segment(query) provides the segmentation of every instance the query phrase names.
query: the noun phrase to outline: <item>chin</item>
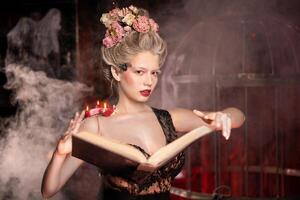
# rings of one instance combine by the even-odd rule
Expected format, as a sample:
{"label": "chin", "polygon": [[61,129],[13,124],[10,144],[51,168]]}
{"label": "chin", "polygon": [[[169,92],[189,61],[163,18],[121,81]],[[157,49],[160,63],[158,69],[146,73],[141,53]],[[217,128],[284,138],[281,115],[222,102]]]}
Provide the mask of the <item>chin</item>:
{"label": "chin", "polygon": [[144,103],[148,102],[149,98],[145,98],[147,99],[140,99],[139,102]]}
{"label": "chin", "polygon": [[135,100],[142,103],[144,103],[148,101],[150,96],[146,97],[142,97],[144,96],[140,97],[137,99]]}

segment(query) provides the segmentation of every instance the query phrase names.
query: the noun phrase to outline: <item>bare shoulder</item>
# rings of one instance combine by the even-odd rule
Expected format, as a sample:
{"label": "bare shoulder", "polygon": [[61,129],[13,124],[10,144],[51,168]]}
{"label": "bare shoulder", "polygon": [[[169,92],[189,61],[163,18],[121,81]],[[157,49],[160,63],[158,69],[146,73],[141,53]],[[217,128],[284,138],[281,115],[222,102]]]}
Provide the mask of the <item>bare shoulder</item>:
{"label": "bare shoulder", "polygon": [[99,134],[99,131],[98,116],[93,116],[88,118],[87,118],[82,121],[80,126],[79,131],[80,132],[84,131],[92,133]]}

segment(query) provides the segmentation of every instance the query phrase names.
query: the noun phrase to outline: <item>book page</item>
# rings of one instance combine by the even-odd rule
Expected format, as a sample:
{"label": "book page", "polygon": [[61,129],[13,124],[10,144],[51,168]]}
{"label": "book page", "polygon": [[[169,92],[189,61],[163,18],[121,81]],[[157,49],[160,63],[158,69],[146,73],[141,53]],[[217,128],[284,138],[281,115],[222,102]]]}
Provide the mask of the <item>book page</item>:
{"label": "book page", "polygon": [[208,134],[213,131],[213,130],[205,126],[201,126],[201,127],[195,129],[189,132],[165,146],[161,148],[157,151],[149,158],[148,159],[147,163],[154,166],[158,167],[163,165],[171,159],[173,158],[179,153],[185,149],[185,148],[198,139]]}
{"label": "book page", "polygon": [[95,145],[99,147],[100,148],[102,148],[119,155],[129,159],[130,160],[135,161],[139,163],[143,163],[147,162],[147,160],[143,153],[131,146],[126,144],[123,144],[115,140],[96,135],[92,133],[86,132],[81,132],[77,134],[72,135],[74,136],[72,137],[76,137],[87,142]]}

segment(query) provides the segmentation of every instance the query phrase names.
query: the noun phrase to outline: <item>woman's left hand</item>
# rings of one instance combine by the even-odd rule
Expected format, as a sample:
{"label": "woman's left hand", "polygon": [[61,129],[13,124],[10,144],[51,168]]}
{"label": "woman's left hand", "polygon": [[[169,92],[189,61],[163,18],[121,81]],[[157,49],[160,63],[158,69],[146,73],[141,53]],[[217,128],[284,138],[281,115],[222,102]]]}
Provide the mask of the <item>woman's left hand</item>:
{"label": "woman's left hand", "polygon": [[207,123],[211,126],[217,130],[222,130],[222,134],[225,138],[227,140],[229,139],[231,130],[231,119],[229,115],[229,114],[222,112],[204,112],[206,113],[197,110],[193,110],[194,113],[201,118]]}

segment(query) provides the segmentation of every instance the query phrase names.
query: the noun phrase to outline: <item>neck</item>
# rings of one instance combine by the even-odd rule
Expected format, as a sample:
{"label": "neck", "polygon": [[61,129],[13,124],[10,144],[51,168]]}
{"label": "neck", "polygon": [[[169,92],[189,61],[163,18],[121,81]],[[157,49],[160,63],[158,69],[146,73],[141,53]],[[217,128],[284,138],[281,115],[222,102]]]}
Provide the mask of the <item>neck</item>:
{"label": "neck", "polygon": [[116,107],[118,114],[130,114],[137,113],[150,110],[149,109],[149,106],[143,102],[137,102],[132,100],[128,98],[124,95],[120,94],[119,96],[119,100],[116,106]]}

